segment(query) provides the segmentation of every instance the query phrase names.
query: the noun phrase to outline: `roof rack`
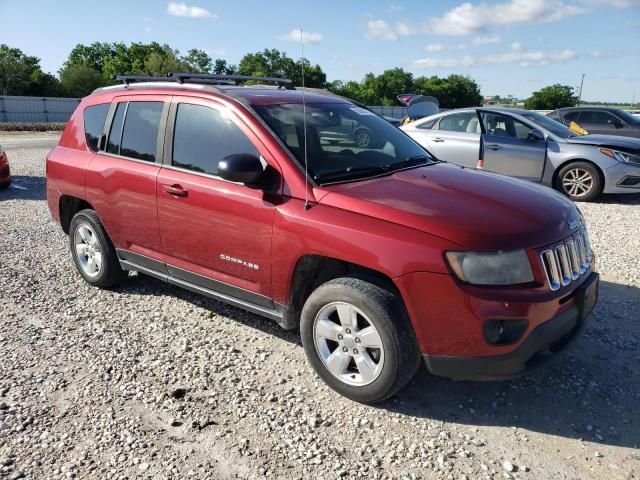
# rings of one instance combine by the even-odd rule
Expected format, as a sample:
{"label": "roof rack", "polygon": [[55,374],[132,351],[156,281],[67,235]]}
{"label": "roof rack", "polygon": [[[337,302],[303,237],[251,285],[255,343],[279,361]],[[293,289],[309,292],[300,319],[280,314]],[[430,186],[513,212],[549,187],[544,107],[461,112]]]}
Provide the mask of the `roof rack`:
{"label": "roof rack", "polygon": [[165,76],[144,76],[122,75],[116,76],[116,80],[122,81],[126,87],[129,83],[149,82],[160,81],[169,82],[202,84],[223,85],[238,85],[243,82],[250,81],[255,81],[275,84],[281,88],[294,89],[292,80],[283,78],[252,76],[193,73],[170,73]]}

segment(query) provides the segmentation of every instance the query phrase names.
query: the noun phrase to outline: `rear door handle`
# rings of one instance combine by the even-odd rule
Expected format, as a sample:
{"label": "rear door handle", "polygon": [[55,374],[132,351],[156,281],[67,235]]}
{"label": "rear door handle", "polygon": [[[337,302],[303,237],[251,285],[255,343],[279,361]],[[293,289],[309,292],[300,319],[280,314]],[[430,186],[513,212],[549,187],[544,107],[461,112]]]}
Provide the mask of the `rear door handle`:
{"label": "rear door handle", "polygon": [[432,142],[444,142],[444,139],[440,138],[441,137],[439,137],[433,138]]}
{"label": "rear door handle", "polygon": [[167,184],[163,184],[162,186],[165,191],[171,195],[179,197],[186,197],[188,194],[188,190],[184,189],[181,185],[177,184],[173,184],[171,185]]}
{"label": "rear door handle", "polygon": [[498,150],[502,148],[503,147],[497,144],[491,144],[486,146],[492,150]]}

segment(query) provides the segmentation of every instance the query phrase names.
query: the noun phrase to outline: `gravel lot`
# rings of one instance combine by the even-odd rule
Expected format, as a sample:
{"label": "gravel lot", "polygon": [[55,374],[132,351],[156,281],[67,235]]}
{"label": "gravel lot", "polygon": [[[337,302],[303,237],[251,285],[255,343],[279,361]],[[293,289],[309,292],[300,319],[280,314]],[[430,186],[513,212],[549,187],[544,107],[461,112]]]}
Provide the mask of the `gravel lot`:
{"label": "gravel lot", "polygon": [[[455,382],[429,376],[423,367],[407,389],[395,398],[375,408],[348,402],[324,386],[307,366],[298,334],[283,331],[269,321],[142,276],[132,276],[126,285],[110,292],[88,287],[73,267],[66,237],[50,217],[44,198],[44,158],[48,150],[19,143],[8,151],[17,187],[0,193],[0,478],[271,478],[544,479],[639,479],[640,473],[640,197],[609,197],[598,203],[580,206],[588,221],[602,279],[600,301],[583,336],[574,349],[535,375],[515,381],[496,383]],[[0,142],[11,146],[11,138],[4,134]]]}

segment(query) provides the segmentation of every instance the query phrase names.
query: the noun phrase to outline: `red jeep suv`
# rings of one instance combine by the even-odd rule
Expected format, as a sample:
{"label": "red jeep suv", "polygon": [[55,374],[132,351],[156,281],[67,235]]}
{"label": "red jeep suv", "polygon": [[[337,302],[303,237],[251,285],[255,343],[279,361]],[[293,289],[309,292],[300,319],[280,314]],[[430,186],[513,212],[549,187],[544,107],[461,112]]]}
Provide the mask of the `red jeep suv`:
{"label": "red jeep suv", "polygon": [[[458,379],[502,379],[524,374],[562,348],[579,331],[597,301],[598,278],[584,220],[575,205],[551,189],[437,160],[407,135],[361,105],[323,91],[294,89],[285,79],[248,78],[265,85],[246,85],[247,77],[175,74],[166,78],[121,77],[124,85],[102,88],[82,100],[47,159],[47,193],[50,212],[69,236],[72,259],[86,282],[99,287],[114,287],[131,269],[272,319],[287,329],[299,329],[310,365],[329,386],[350,399],[370,404],[393,395],[410,380],[423,358],[431,373]],[[367,145],[358,144],[348,132],[356,126],[371,132]]]}

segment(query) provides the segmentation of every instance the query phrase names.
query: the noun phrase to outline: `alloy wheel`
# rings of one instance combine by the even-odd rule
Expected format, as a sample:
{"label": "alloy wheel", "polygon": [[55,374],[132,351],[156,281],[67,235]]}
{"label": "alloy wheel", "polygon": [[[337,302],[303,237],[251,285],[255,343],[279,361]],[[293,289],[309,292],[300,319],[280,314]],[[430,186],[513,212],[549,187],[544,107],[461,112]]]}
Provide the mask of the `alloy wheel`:
{"label": "alloy wheel", "polygon": [[594,183],[593,175],[588,171],[582,168],[573,168],[566,172],[562,180],[562,184],[565,192],[574,197],[581,197],[587,195],[592,190]]}
{"label": "alloy wheel", "polygon": [[99,240],[93,228],[88,223],[82,222],[76,229],[74,235],[74,240],[75,250],[79,264],[85,274],[90,277],[95,277],[99,275],[102,269],[103,257]]}
{"label": "alloy wheel", "polygon": [[316,315],[313,332],[316,351],[328,371],[339,380],[350,385],[363,386],[371,383],[379,377],[384,364],[384,348],[380,334],[373,323],[360,309],[346,302],[334,302],[323,307]]}

